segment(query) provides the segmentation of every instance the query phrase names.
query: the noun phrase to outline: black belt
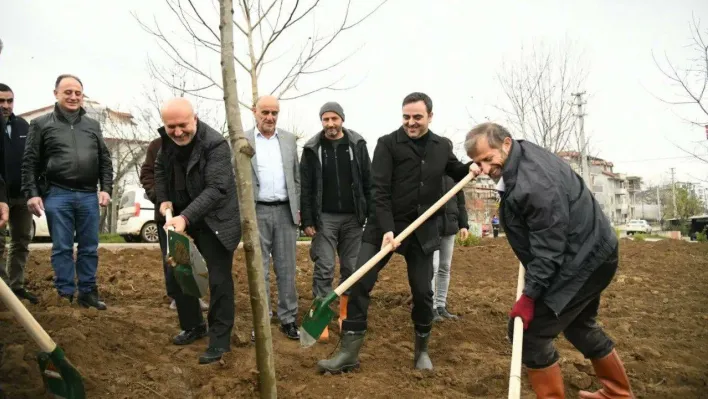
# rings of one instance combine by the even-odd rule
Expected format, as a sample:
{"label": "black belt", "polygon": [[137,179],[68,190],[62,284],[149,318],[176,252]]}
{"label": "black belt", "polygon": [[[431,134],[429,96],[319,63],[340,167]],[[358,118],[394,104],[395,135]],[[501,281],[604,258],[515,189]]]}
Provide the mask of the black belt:
{"label": "black belt", "polygon": [[262,201],[257,201],[256,203],[260,205],[268,206],[272,206],[289,205],[289,201],[274,201],[270,202]]}

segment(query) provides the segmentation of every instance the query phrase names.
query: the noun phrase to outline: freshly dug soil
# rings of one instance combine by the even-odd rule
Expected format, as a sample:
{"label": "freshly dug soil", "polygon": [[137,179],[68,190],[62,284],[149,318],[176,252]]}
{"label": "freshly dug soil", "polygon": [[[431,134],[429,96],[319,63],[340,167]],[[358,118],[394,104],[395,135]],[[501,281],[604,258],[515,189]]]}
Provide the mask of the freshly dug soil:
{"label": "freshly dug soil", "polygon": [[[505,239],[485,239],[480,246],[456,248],[454,256],[448,308],[462,319],[435,324],[429,350],[436,370],[427,374],[413,370],[413,333],[407,301],[409,291],[403,259],[396,254],[382,274],[373,294],[368,332],[361,356],[361,370],[338,376],[316,374],[315,361],[329,356],[337,346],[336,320],[332,323],[330,342],[303,349],[298,342],[286,339],[274,321],[272,326],[279,397],[288,398],[501,398],[507,395],[511,347],[506,337],[507,314],[514,300],[518,264]],[[171,337],[179,332],[175,311],[169,310],[158,251],[126,249],[114,252],[100,249],[99,280],[101,295],[110,308],[104,312],[60,303],[52,286],[52,273],[47,250],[32,252],[27,268],[28,288],[41,295],[41,305],[26,305],[84,376],[89,398],[230,398],[257,397],[258,384],[254,345],[250,343],[251,315],[243,251],[237,251],[233,273],[236,281],[236,318],[232,350],[219,365],[198,366],[197,357],[206,347],[206,339],[183,348],[171,345]],[[638,398],[708,398],[708,245],[668,240],[657,242],[635,242],[622,239],[620,270],[604,295],[599,318],[611,337],[615,340]],[[0,383],[10,398],[45,398],[35,357],[38,349],[8,311],[0,304],[0,343],[4,344],[0,373]],[[598,388],[591,365],[563,339],[558,340],[568,398],[576,398],[578,389]],[[298,280],[300,315],[311,305],[312,268],[307,246],[298,246]],[[523,398],[534,397],[524,379]],[[277,289],[272,285],[274,305]]]}

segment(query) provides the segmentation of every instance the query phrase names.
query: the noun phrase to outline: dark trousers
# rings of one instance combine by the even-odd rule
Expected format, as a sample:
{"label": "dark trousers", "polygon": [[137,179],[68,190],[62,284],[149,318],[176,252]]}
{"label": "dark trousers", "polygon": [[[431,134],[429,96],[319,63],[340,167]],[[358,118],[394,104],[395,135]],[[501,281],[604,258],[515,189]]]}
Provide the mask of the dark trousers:
{"label": "dark trousers", "polygon": [[29,253],[33,223],[32,215],[28,210],[25,198],[11,198],[8,203],[10,212],[9,217],[10,242],[8,258],[6,263],[5,252],[6,237],[2,233],[7,227],[0,229],[0,277],[4,279],[11,289],[19,289],[24,288],[24,275],[25,267]]}
{"label": "dark trousers", "polygon": [[499,225],[493,225],[492,227],[493,233],[493,237],[496,238],[498,237],[499,233]]}
{"label": "dark trousers", "polygon": [[[216,235],[209,229],[205,227],[197,230],[188,230],[188,234],[193,238],[196,245],[206,262],[209,274],[210,305],[207,319],[208,325],[209,347],[230,349],[230,339],[234,321],[235,310],[234,297],[234,285],[232,275],[233,256],[234,252],[226,249],[221,243]],[[199,326],[203,323],[203,319],[198,298],[184,294],[171,273],[170,279],[176,290],[174,296],[181,328],[185,330]]]}
{"label": "dark trousers", "polygon": [[[534,317],[524,334],[523,339],[522,362],[529,368],[538,369],[550,366],[559,359],[559,355],[553,343],[554,339],[562,332],[569,342],[588,359],[596,359],[604,357],[610,353],[614,347],[613,342],[596,322],[600,301],[601,294],[611,281],[618,267],[618,253],[616,248],[608,259],[592,274],[580,290],[558,316],[539,299],[535,304]],[[513,320],[509,321],[509,337],[513,337]]]}
{"label": "dark trousers", "polygon": [[[405,241],[399,251],[406,259],[408,280],[413,299],[412,319],[416,330],[421,333],[430,333],[433,317],[433,293],[431,285],[433,274],[433,253],[425,254],[416,237],[412,236]],[[343,331],[363,331],[367,329],[367,314],[370,301],[370,294],[377,280],[379,273],[390,260],[393,253],[389,253],[357,282],[352,286],[347,309],[347,319],[343,321],[342,327]],[[366,242],[362,242],[357,261],[357,269],[365,263],[380,251],[380,245],[374,245]]]}
{"label": "dark trousers", "polygon": [[162,256],[164,277],[165,278],[166,292],[167,296],[173,299],[179,287],[176,283],[176,280],[172,276],[172,267],[166,262],[167,242],[167,234],[164,228],[164,221],[158,223],[158,235],[160,248]]}
{"label": "dark trousers", "polygon": [[[356,267],[363,232],[363,228],[354,214],[338,214],[322,213],[320,225],[311,243],[310,250],[310,257],[314,263],[313,276],[313,297],[324,297],[332,291],[332,285],[334,278],[335,266],[337,254],[339,255],[340,273],[340,285],[352,274]],[[349,290],[343,295],[350,295]]]}

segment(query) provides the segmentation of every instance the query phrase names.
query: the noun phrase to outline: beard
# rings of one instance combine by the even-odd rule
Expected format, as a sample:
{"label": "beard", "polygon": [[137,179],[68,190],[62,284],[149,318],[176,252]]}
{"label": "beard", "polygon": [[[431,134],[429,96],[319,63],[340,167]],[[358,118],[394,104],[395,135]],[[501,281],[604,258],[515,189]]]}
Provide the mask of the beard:
{"label": "beard", "polygon": [[341,130],[336,128],[326,128],[325,131],[325,135],[330,138],[334,138],[338,136],[341,132]]}
{"label": "beard", "polygon": [[493,164],[489,174],[489,176],[496,184],[501,180],[504,166],[508,157],[508,153],[502,148],[500,151],[500,159],[498,163]]}

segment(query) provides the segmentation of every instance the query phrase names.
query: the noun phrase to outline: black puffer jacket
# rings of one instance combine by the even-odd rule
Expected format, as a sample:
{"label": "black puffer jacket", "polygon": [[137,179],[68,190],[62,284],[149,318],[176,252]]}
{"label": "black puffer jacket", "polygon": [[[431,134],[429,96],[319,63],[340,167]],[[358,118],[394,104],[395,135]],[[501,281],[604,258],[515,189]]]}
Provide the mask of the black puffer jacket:
{"label": "black puffer jacket", "polygon": [[78,121],[72,126],[61,113],[56,104],[53,112],[36,118],[31,121],[27,139],[22,167],[22,192],[27,199],[40,196],[45,192],[49,185],[53,185],[70,190],[86,192],[96,192],[99,182],[101,191],[112,193],[113,173],[111,155],[104,141],[99,123],[85,115],[86,111],[82,107]]}
{"label": "black puffer jacket", "polygon": [[612,254],[618,244],[616,234],[596,200],[583,181],[566,162],[554,154],[532,143],[522,140],[514,140],[502,172],[504,188],[500,204],[501,225],[514,252],[526,269],[524,294],[542,301],[558,315],[572,298],[577,294],[592,273]]}

